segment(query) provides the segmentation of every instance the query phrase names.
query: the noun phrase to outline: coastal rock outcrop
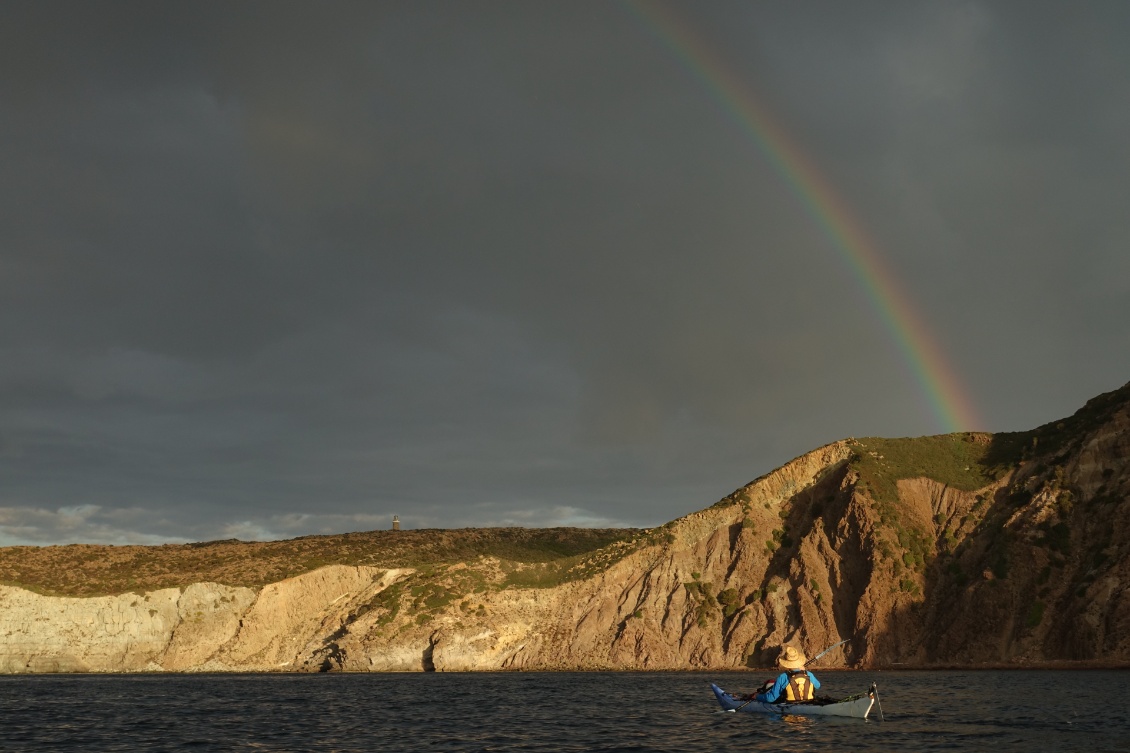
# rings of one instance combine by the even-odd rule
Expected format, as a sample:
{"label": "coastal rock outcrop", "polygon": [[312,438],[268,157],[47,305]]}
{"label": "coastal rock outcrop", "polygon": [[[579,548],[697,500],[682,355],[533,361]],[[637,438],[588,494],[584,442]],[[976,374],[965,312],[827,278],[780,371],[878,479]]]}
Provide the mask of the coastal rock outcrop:
{"label": "coastal rock outcrop", "polygon": [[0,672],[241,671],[457,671],[539,669],[729,669],[770,665],[780,644],[795,641],[811,654],[842,639],[848,642],[822,660],[822,666],[1028,665],[1059,660],[1130,664],[1130,385],[1093,400],[1073,417],[1028,432],[1002,435],[961,434],[902,440],[850,439],[819,448],[746,485],[707,509],[590,551],[532,560],[482,553],[401,567],[330,565],[254,588],[204,582],[138,593],[82,598],[42,595],[14,586],[0,586]]}
{"label": "coastal rock outcrop", "polygon": [[275,670],[290,667],[301,668],[310,655],[311,645],[322,648],[327,633],[335,630],[338,611],[355,599],[370,596],[403,575],[403,571],[381,571],[360,567],[330,566],[256,590],[199,582],[182,589],[164,589],[150,593],[88,598],[47,597],[18,588],[0,585],[0,673],[71,672]]}

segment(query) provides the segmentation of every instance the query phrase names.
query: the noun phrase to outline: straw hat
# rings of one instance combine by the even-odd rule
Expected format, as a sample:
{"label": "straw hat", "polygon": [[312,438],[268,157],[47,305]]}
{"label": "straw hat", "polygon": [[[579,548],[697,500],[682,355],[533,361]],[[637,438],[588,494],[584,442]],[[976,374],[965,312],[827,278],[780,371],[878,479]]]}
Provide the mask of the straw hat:
{"label": "straw hat", "polygon": [[778,666],[785,669],[802,669],[806,666],[807,659],[803,653],[792,645],[783,647],[777,661]]}

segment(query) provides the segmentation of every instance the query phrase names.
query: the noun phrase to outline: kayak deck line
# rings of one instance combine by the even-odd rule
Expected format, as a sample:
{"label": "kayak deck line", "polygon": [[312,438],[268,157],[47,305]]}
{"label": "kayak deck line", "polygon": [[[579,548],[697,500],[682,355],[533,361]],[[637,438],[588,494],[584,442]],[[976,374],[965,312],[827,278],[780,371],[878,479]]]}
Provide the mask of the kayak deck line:
{"label": "kayak deck line", "polygon": [[874,693],[870,690],[860,696],[852,696],[842,699],[820,699],[815,702],[788,702],[770,703],[750,700],[726,692],[714,683],[710,683],[711,688],[723,709],[729,711],[746,711],[784,715],[823,716],[840,716],[866,719],[875,701]]}

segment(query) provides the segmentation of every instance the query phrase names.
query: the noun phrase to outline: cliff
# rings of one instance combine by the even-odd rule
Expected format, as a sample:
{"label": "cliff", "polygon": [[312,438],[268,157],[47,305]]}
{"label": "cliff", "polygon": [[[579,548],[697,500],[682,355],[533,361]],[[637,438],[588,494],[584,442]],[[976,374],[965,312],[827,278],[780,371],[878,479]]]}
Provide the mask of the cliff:
{"label": "cliff", "polygon": [[[1130,663],[1130,390],[1129,386],[1094,399],[1072,417],[1024,433],[962,434],[896,440],[850,439],[822,447],[737,490],[713,506],[649,531],[499,533],[415,532],[405,539],[363,538],[259,544],[226,542],[165,551],[224,563],[229,583],[201,582],[83,598],[62,593],[93,589],[91,576],[56,581],[0,586],[0,672],[89,671],[631,669],[717,669],[769,665],[778,644],[793,640],[811,654],[844,638],[848,643],[822,660],[822,666],[1028,665],[1055,661]],[[50,557],[78,556],[88,569],[122,557],[123,548],[49,548],[0,551],[0,571],[9,582],[22,572],[47,573]],[[135,547],[135,561],[146,563],[131,579],[177,579],[157,548]],[[233,565],[247,546],[282,558],[254,577]],[[268,583],[254,582],[265,573],[298,569],[295,552],[301,552],[305,571]]]}

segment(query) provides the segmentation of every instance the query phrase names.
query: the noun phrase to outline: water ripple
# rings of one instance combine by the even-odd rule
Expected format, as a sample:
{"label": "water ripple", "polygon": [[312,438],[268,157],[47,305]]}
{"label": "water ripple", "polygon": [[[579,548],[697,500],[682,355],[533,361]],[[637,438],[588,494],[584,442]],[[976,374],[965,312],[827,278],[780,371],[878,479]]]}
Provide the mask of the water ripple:
{"label": "water ripple", "polygon": [[[828,693],[861,692],[873,679],[878,681],[887,721],[719,713],[706,681],[713,678],[728,689],[748,690],[763,678],[752,674],[649,673],[645,674],[584,673],[504,674],[8,676],[0,678],[0,737],[4,751],[131,751],[148,750],[292,752],[299,751],[395,751],[511,752],[586,751],[666,753],[680,751],[961,751],[1058,750],[1129,751],[1130,699],[1122,672],[1090,671],[1080,683],[1076,672],[825,672],[821,676]],[[1064,687],[1073,689],[1069,701],[1056,700]]]}

